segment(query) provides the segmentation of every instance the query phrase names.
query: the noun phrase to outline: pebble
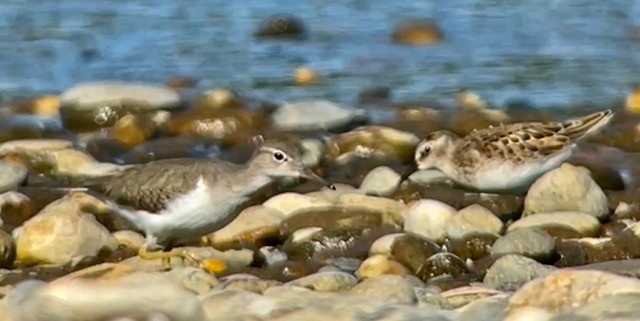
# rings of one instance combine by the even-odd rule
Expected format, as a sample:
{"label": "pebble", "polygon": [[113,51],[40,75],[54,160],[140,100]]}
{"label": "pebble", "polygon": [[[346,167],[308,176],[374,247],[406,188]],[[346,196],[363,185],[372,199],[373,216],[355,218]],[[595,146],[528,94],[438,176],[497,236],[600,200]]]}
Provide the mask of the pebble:
{"label": "pebble", "polygon": [[44,151],[48,152],[73,148],[73,144],[71,141],[63,139],[47,139],[41,138],[39,139],[21,139],[8,141],[0,144],[0,155],[4,155],[13,153],[26,154],[34,152],[40,153]]}
{"label": "pebble", "polygon": [[25,181],[28,173],[28,169],[23,165],[15,163],[0,161],[0,193],[14,190]]}
{"label": "pebble", "polygon": [[363,209],[380,213],[383,223],[391,225],[402,225],[408,212],[408,208],[405,204],[395,200],[382,197],[370,196],[354,193],[349,193],[338,196],[337,205],[341,205],[348,209],[356,210]]}
{"label": "pebble", "polygon": [[276,301],[277,308],[286,311],[296,311],[300,313],[291,313],[280,319],[289,321],[302,320],[334,320],[355,321],[362,320],[363,316],[369,319],[388,320],[413,320],[436,321],[452,321],[455,313],[439,310],[429,310],[403,304],[394,304],[381,299],[355,295],[346,295],[339,293],[319,292],[297,287],[273,287],[267,290],[264,295]]}
{"label": "pebble", "polygon": [[61,98],[62,109],[69,108],[77,110],[82,110],[99,108],[105,106],[115,106],[135,102],[138,106],[147,108],[151,110],[175,107],[179,106],[180,98],[177,92],[167,87],[138,83],[132,83],[112,81],[101,81],[99,82],[92,82],[82,83],[68,89],[62,93]]}
{"label": "pebble", "polygon": [[628,276],[636,278],[640,278],[640,259],[624,259],[622,260],[614,260],[602,262],[593,263],[574,267],[575,269],[596,270],[613,273],[615,274]]}
{"label": "pebble", "polygon": [[255,293],[250,292],[239,289],[227,289],[223,291],[214,291],[202,298],[202,304],[208,320],[237,320],[260,320],[264,320],[260,317],[267,317],[276,308],[274,300]]}
{"label": "pebble", "polygon": [[392,275],[382,275],[380,276],[366,279],[349,290],[349,293],[353,294],[382,299],[389,303],[412,304],[418,302],[412,285],[407,280],[400,276]]}
{"label": "pebble", "polygon": [[191,267],[183,267],[181,268],[175,268],[163,274],[167,276],[178,285],[190,290],[200,295],[206,294],[219,284],[218,280],[214,275],[199,268]]}
{"label": "pebble", "polygon": [[351,131],[344,133],[335,136],[327,142],[325,152],[325,158],[336,162],[337,164],[348,167],[350,161],[359,160],[376,159],[393,159],[405,163],[413,161],[415,149],[421,138],[412,133],[384,126],[373,125],[371,126],[363,126]]}
{"label": "pebble", "polygon": [[458,309],[459,315],[456,321],[489,321],[504,320],[505,314],[505,309],[508,303],[508,295],[503,295],[499,294],[496,295],[477,300],[466,305]]}
{"label": "pebble", "polygon": [[448,301],[451,306],[451,308],[456,309],[467,305],[472,302],[497,295],[502,295],[505,293],[500,291],[486,287],[481,284],[472,285],[459,287],[442,292],[442,296]]}
{"label": "pebble", "polygon": [[587,304],[596,299],[619,294],[640,293],[640,280],[601,271],[589,270],[560,269],[544,277],[530,281],[516,291],[509,299],[508,311],[515,310],[521,307],[537,307],[555,313],[560,312],[578,306]]}
{"label": "pebble", "polygon": [[271,287],[276,286],[282,285],[282,283],[276,280],[265,280],[249,274],[234,274],[220,279],[220,283],[214,288],[217,290],[239,290],[251,292],[261,294],[267,289]]}
{"label": "pebble", "polygon": [[523,216],[540,213],[559,212],[578,212],[588,214],[599,219],[605,218],[609,213],[609,208],[607,198],[605,194],[592,177],[586,168],[565,163],[559,167],[541,176],[529,189],[525,199]]}
{"label": "pebble", "polygon": [[115,250],[117,246],[117,241],[104,226],[97,222],[93,215],[84,211],[85,208],[93,207],[104,216],[109,213],[106,205],[92,196],[82,193],[72,193],[46,206],[35,216],[24,223],[23,227],[16,240],[17,259],[20,264],[24,266],[43,264],[65,265],[69,264],[74,265],[89,257],[93,257],[104,250]]}
{"label": "pebble", "polygon": [[640,320],[640,294],[635,293],[631,294],[621,294],[603,297],[555,315],[548,320],[550,321],[585,321],[608,320]]}
{"label": "pebble", "polygon": [[113,237],[114,236],[118,244],[126,247],[133,250],[137,251],[143,246],[145,242],[145,238],[140,234],[134,231],[128,230],[120,230],[122,231],[117,231],[113,233]]}
{"label": "pebble", "polygon": [[331,203],[323,199],[307,195],[297,193],[289,192],[287,193],[281,193],[270,198],[262,204],[265,207],[273,209],[278,211],[286,217],[290,216],[293,213],[300,209],[308,210],[313,207],[325,208],[332,205]]}
{"label": "pebble", "polygon": [[277,236],[279,232],[278,226],[284,219],[283,213],[272,208],[261,205],[256,205],[244,209],[232,222],[215,232],[205,236],[208,244],[220,249],[233,248],[247,244],[261,247],[266,239]]}
{"label": "pebble", "polygon": [[414,287],[414,292],[416,296],[417,300],[417,306],[421,308],[432,309],[441,309],[448,310],[452,309],[452,308],[448,301],[442,295],[440,291],[437,287],[430,286],[426,287]]}
{"label": "pebble", "polygon": [[404,228],[405,232],[410,233],[419,237],[437,242],[443,242],[447,235],[447,227],[451,218],[457,213],[456,209],[440,201],[428,199],[424,199],[416,202],[410,207],[406,218],[404,222]]}
{"label": "pebble", "polygon": [[297,286],[311,289],[315,291],[326,292],[348,290],[357,284],[357,278],[349,273],[334,271],[329,271],[327,272],[320,272],[305,276],[296,280],[288,282],[287,285]]}
{"label": "pebble", "polygon": [[444,183],[449,183],[452,181],[444,174],[438,170],[418,170],[409,176],[407,179],[419,185],[426,186],[433,184]]}
{"label": "pebble", "polygon": [[540,213],[524,217],[509,226],[508,232],[525,227],[537,227],[547,231],[551,236],[562,236],[570,238],[583,237],[589,237],[598,236],[601,228],[599,221],[594,216],[587,214],[575,212],[555,212],[553,213]]}
{"label": "pebble", "polygon": [[304,100],[300,101],[286,102],[275,111],[271,116],[274,125],[277,129],[284,130],[302,131],[321,130],[334,130],[344,128],[352,123],[366,120],[366,112],[362,110],[340,106],[332,102],[324,100]]}
{"label": "pebble", "polygon": [[324,145],[322,142],[316,139],[303,139],[301,142],[301,147],[303,151],[302,160],[304,166],[306,167],[313,168],[319,165],[323,157]]}
{"label": "pebble", "polygon": [[9,269],[12,267],[16,254],[15,247],[15,243],[11,235],[4,231],[5,230],[0,229],[0,269],[5,268]]}
{"label": "pebble", "polygon": [[389,196],[395,191],[401,179],[400,175],[390,168],[386,166],[379,166],[370,171],[363,180],[359,189],[369,195],[384,196]]}
{"label": "pebble", "polygon": [[463,238],[466,233],[478,233],[485,232],[495,234],[501,234],[504,225],[501,220],[490,211],[484,207],[477,204],[472,204],[462,209],[452,216],[448,222],[446,228],[448,236],[452,238]]}
{"label": "pebble", "polygon": [[148,317],[152,314],[158,314],[169,320],[183,321],[206,321],[204,309],[197,296],[182,287],[177,285],[167,277],[153,273],[137,273],[125,277],[107,280],[76,279],[70,280],[58,280],[48,284],[39,284],[34,281],[26,281],[18,285],[11,295],[10,304],[11,314],[18,320],[30,320],[34,321],[57,320],[82,320],[87,321],[110,320],[126,315],[137,315]]}
{"label": "pebble", "polygon": [[512,254],[508,254],[497,259],[487,271],[483,281],[486,286],[499,290],[506,291],[514,291],[529,281],[539,277],[548,275],[558,269],[552,266],[545,266],[532,259],[520,255]]}
{"label": "pebble", "polygon": [[392,259],[385,255],[376,254],[369,257],[362,263],[356,272],[356,276],[364,279],[371,278],[375,278],[382,275],[397,275],[399,276],[410,275],[411,273],[408,269],[398,262]]}
{"label": "pebble", "polygon": [[406,234],[402,233],[391,233],[393,234],[388,234],[381,237],[374,241],[371,245],[369,251],[369,256],[371,257],[378,254],[385,256],[390,256],[395,239]]}
{"label": "pebble", "polygon": [[491,249],[491,254],[495,256],[499,256],[507,254],[519,254],[533,259],[539,261],[546,261],[551,259],[555,252],[555,240],[545,231],[539,228],[520,228],[512,231],[501,237],[496,240]]}

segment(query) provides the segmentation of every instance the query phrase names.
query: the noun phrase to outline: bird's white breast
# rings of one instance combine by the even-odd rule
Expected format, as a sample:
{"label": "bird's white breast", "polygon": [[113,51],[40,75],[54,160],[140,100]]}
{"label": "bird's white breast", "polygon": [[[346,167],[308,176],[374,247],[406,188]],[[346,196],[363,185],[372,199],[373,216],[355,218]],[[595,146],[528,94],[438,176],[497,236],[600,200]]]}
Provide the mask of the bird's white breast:
{"label": "bird's white breast", "polygon": [[220,229],[232,221],[240,210],[239,207],[247,200],[244,196],[234,192],[223,186],[215,187],[207,186],[203,179],[200,179],[195,188],[189,192],[169,202],[164,210],[158,214],[162,217],[164,234],[172,238],[181,239],[195,239]]}

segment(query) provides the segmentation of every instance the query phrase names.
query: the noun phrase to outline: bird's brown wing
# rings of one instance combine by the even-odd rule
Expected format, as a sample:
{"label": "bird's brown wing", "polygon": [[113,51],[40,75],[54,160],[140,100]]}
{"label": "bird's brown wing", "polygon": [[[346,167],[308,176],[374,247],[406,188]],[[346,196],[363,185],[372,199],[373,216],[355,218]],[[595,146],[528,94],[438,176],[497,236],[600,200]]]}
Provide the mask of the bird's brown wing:
{"label": "bird's brown wing", "polygon": [[464,138],[463,142],[458,148],[459,151],[465,151],[474,150],[490,159],[493,158],[503,158],[517,163],[547,157],[559,152],[573,143],[570,138],[561,132],[564,128],[562,123],[556,122],[545,123],[535,122],[492,127],[474,131]]}
{"label": "bird's brown wing", "polygon": [[126,169],[119,173],[109,177],[102,181],[93,183],[89,188],[101,193],[120,204],[155,213],[164,209],[169,201],[192,190],[196,185],[201,176],[213,178],[226,175],[237,165],[229,163],[209,160],[185,159],[168,159],[139,165]]}

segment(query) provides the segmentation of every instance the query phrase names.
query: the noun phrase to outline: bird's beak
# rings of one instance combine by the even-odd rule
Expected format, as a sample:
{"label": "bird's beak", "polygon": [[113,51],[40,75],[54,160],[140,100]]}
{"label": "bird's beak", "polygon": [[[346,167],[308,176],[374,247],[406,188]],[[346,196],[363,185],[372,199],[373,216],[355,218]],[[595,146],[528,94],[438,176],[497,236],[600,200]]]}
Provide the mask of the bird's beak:
{"label": "bird's beak", "polygon": [[415,172],[419,169],[418,168],[415,162],[412,162],[406,170],[401,174],[399,184],[398,182],[398,186],[399,186],[406,180]]}
{"label": "bird's beak", "polygon": [[306,167],[300,176],[301,177],[310,181],[314,181],[319,183],[333,190],[336,190],[335,186],[316,174],[311,170],[307,168]]}

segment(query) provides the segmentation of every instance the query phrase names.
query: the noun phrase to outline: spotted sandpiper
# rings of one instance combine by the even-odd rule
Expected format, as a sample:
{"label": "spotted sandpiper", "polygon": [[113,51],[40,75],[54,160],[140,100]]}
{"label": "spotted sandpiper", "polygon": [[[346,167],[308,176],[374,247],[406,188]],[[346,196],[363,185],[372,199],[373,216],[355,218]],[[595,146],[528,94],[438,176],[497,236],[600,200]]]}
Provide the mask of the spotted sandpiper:
{"label": "spotted sandpiper", "polygon": [[254,136],[253,141],[256,148],[249,161],[241,165],[218,160],[177,158],[161,160],[129,167],[116,174],[90,182],[86,187],[107,197],[106,202],[113,213],[122,218],[138,230],[145,232],[146,242],[139,250],[139,256],[144,259],[168,259],[175,256],[194,260],[199,265],[209,270],[207,263],[202,262],[186,251],[162,251],[166,248],[198,239],[227,225],[257,196],[263,193],[273,185],[301,178],[318,182],[334,189],[333,185],[329,183],[309,169],[304,167],[299,149],[292,145],[278,140],[266,140],[261,136]]}

